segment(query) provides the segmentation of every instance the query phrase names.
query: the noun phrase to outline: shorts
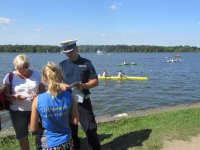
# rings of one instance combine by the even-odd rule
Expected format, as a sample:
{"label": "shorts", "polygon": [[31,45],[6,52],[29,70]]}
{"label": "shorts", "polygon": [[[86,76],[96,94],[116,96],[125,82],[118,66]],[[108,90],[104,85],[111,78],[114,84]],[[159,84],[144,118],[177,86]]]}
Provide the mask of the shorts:
{"label": "shorts", "polygon": [[12,123],[16,134],[16,138],[19,140],[25,138],[27,135],[28,137],[29,132],[29,128],[28,127],[30,123],[31,111],[13,111],[11,110],[9,111]]}
{"label": "shorts", "polygon": [[72,139],[62,144],[55,147],[47,148],[41,148],[43,149],[37,148],[37,150],[74,150],[74,146],[73,141]]}

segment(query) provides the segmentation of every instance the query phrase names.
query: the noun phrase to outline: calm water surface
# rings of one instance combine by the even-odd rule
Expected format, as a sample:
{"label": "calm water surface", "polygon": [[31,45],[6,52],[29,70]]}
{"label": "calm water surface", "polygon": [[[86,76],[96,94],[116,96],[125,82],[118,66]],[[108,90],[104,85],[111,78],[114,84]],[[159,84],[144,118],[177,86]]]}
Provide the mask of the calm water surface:
{"label": "calm water surface", "polygon": [[[180,104],[188,104],[198,102],[200,101],[200,92],[199,88],[200,82],[200,62],[200,53],[180,53],[183,62],[173,63],[164,63],[164,57],[172,57],[176,55],[175,53],[128,53],[112,54],[114,53],[100,55],[94,54],[82,53],[81,55],[91,60],[96,69],[97,73],[101,74],[106,68],[110,75],[117,75],[117,73],[121,68],[125,73],[126,75],[137,76],[146,76],[150,79],[146,81],[115,81],[109,80],[105,81],[101,80],[99,86],[91,90],[91,99],[96,116],[108,114],[113,115],[125,112],[142,110],[152,108],[158,108],[166,106],[172,106]],[[49,60],[58,63],[66,58],[65,54],[57,53],[27,53],[28,57],[30,58],[31,66],[40,70]],[[13,58],[18,54],[14,53],[0,53],[0,79],[2,80],[6,73],[14,69],[12,64]],[[5,111],[0,113],[2,117],[3,127],[11,126],[8,112]],[[133,62],[144,64],[143,66],[116,66],[114,65],[124,61]]]}

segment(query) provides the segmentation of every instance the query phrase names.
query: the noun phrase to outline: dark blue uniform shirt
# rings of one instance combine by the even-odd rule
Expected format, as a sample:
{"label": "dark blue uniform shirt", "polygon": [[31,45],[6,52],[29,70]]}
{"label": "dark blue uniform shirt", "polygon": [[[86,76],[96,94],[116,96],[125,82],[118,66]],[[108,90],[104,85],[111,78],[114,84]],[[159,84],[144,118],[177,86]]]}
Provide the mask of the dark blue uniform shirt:
{"label": "dark blue uniform shirt", "polygon": [[[64,83],[71,84],[75,82],[83,81],[82,82],[82,83],[86,83],[91,79],[98,78],[98,76],[93,65],[92,65],[91,61],[85,58],[80,57],[80,55],[79,55],[77,60],[75,61],[73,61],[69,59],[63,60],[65,61],[60,62],[59,66],[61,67],[64,73]],[[89,89],[82,90],[85,95],[90,94]]]}

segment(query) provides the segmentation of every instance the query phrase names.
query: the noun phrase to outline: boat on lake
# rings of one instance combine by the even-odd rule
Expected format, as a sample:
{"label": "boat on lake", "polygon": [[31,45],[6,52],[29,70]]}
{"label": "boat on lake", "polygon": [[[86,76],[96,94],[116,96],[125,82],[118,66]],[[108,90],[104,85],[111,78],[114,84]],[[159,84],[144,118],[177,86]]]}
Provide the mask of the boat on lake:
{"label": "boat on lake", "polygon": [[115,66],[143,66],[145,64],[138,64],[134,62],[128,63],[123,63],[125,62],[119,64],[115,64]]}
{"label": "boat on lake", "polygon": [[98,50],[97,49],[97,54],[101,55],[102,53],[103,55],[104,51]]}
{"label": "boat on lake", "polygon": [[165,61],[163,62],[168,63],[181,62],[184,60],[180,59],[180,55],[177,55],[171,58],[165,57]]}

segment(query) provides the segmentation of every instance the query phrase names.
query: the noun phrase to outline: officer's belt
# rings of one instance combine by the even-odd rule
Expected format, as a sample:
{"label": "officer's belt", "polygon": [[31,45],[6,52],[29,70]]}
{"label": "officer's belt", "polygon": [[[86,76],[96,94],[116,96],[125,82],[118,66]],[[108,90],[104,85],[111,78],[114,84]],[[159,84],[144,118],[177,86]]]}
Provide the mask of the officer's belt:
{"label": "officer's belt", "polygon": [[84,99],[89,99],[90,98],[90,94],[86,94],[88,95],[84,95]]}

